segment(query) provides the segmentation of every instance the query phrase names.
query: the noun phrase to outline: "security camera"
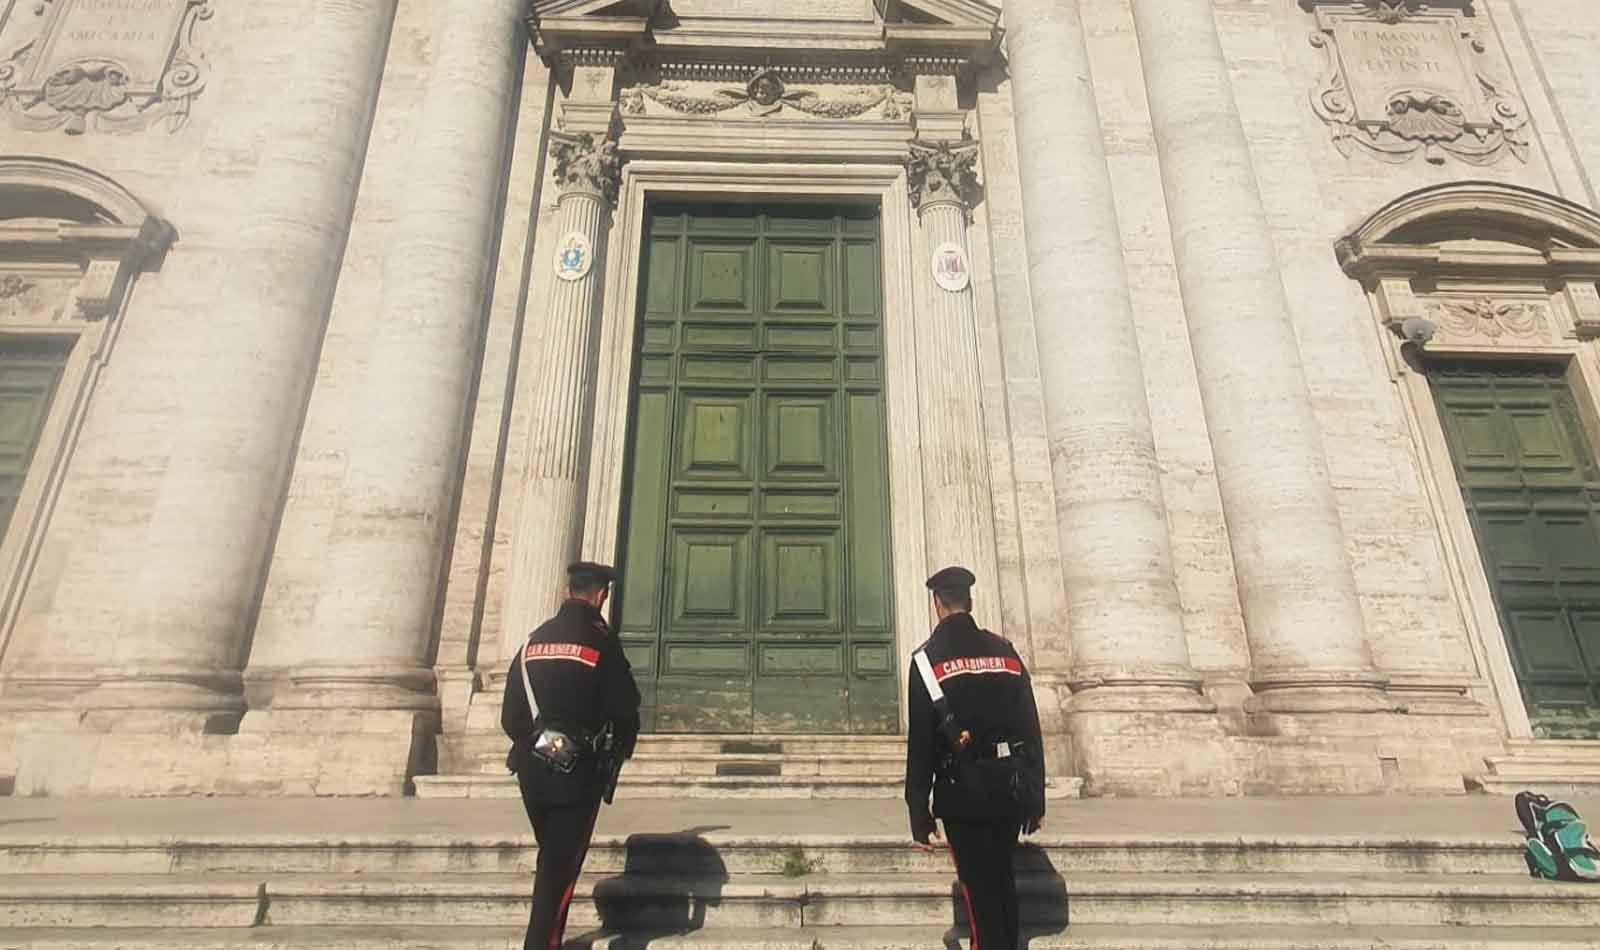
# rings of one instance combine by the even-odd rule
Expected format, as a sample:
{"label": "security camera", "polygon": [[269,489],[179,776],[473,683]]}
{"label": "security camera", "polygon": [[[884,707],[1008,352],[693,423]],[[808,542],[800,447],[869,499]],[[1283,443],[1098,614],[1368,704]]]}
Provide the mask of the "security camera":
{"label": "security camera", "polygon": [[1400,334],[1406,342],[1424,346],[1432,340],[1435,335],[1437,327],[1433,321],[1419,317],[1412,317],[1404,320],[1399,327]]}

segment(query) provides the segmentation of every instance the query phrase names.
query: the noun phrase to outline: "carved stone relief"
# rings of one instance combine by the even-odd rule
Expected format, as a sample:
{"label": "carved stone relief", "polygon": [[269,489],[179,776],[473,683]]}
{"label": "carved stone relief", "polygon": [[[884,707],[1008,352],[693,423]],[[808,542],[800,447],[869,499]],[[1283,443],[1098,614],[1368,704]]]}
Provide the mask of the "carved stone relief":
{"label": "carved stone relief", "polygon": [[563,193],[575,191],[598,195],[609,204],[615,201],[620,175],[621,161],[615,140],[586,133],[571,135],[560,133],[551,133],[550,155],[555,161],[554,178]]}
{"label": "carved stone relief", "polygon": [[909,143],[910,154],[906,162],[911,204],[919,210],[938,203],[954,203],[969,211],[976,203],[981,193],[976,168],[980,143],[970,138],[956,143],[944,142],[930,143],[915,141]]}
{"label": "carved stone relief", "polygon": [[1447,337],[1464,341],[1474,338],[1495,342],[1507,338],[1521,341],[1538,340],[1550,338],[1553,324],[1548,303],[1513,300],[1500,300],[1485,295],[1465,300],[1441,300],[1428,303],[1425,309],[1428,316]]}
{"label": "carved stone relief", "polygon": [[1420,153],[1429,163],[1442,164],[1449,155],[1473,165],[1492,164],[1508,152],[1526,162],[1529,148],[1527,108],[1506,83],[1493,75],[1486,48],[1472,24],[1472,0],[1432,4],[1415,0],[1300,0],[1302,7],[1316,12],[1317,26],[1309,40],[1327,55],[1327,73],[1310,98],[1316,114],[1331,128],[1334,144],[1347,158],[1360,148],[1389,163],[1406,163]]}
{"label": "carved stone relief", "polygon": [[774,68],[757,69],[739,85],[706,78],[667,78],[628,86],[621,94],[621,112],[625,117],[669,114],[690,115],[714,115],[739,111],[754,117],[780,116],[843,119],[865,117],[906,122],[911,116],[913,101],[911,94],[900,90],[891,82],[826,82],[795,86]]}
{"label": "carved stone relief", "polygon": [[19,324],[40,324],[58,322],[63,316],[72,285],[72,280],[43,277],[31,274],[0,274],[0,323]]}
{"label": "carved stone relief", "polygon": [[196,24],[213,16],[209,0],[0,0],[0,108],[15,127],[36,131],[62,129],[69,134],[81,134],[92,128],[112,132],[138,131],[158,123],[174,133],[188,121],[192,102],[205,87],[209,64],[192,43]]}

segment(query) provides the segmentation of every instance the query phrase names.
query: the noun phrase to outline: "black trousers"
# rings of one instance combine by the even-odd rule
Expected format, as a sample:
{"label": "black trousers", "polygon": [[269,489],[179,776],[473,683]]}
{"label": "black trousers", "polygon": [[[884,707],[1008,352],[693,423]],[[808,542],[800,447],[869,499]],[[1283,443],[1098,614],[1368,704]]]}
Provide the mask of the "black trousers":
{"label": "black trousers", "polygon": [[1013,860],[1020,832],[1019,821],[974,822],[943,820],[945,834],[951,850],[971,929],[970,950],[1016,950],[1020,937],[1019,909]]}
{"label": "black trousers", "polygon": [[567,917],[576,883],[584,862],[600,806],[600,794],[597,790],[593,797],[575,804],[548,806],[540,803],[535,779],[530,781],[529,772],[518,773],[519,787],[538,847],[530,920],[524,942],[524,950],[559,950],[563,939]]}

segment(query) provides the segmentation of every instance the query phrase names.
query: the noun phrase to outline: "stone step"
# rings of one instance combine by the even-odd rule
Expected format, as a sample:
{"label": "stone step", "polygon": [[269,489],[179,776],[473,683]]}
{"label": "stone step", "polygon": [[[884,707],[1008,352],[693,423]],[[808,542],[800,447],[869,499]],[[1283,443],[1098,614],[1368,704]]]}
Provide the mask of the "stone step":
{"label": "stone step", "polygon": [[[879,775],[670,775],[639,774],[625,768],[619,786],[631,798],[822,799],[899,799],[903,794],[903,774]],[[501,767],[475,773],[416,776],[416,796],[420,798],[485,798],[508,799],[520,797],[515,781]],[[1050,779],[1046,798],[1055,799],[1077,798],[1081,795],[1082,779],[1074,778]]]}
{"label": "stone step", "polygon": [[1600,794],[1600,749],[1595,748],[1599,743],[1551,742],[1511,743],[1508,755],[1489,757],[1486,761],[1487,771],[1471,778],[1470,785],[1491,794],[1512,795],[1524,790],[1532,790],[1556,797]]}
{"label": "stone step", "polygon": [[[1216,873],[1071,876],[1025,874],[1018,879],[1024,919],[1031,926],[1058,928],[1065,925],[1172,926],[1191,924],[1293,928],[1333,924],[1373,927],[1497,926],[1501,927],[1600,926],[1600,890],[1509,875],[1246,875]],[[0,877],[0,927],[479,926],[514,926],[526,919],[529,879],[525,874],[431,875],[212,875],[197,877],[172,875],[107,877],[11,875]],[[584,875],[570,915],[573,930],[597,926],[603,917],[613,929],[684,930],[693,924],[707,928],[905,927],[960,920],[959,900],[948,874],[778,876]]]}
{"label": "stone step", "polygon": [[[631,798],[728,798],[732,799],[895,798],[902,794],[902,777],[866,776],[718,776],[642,775],[625,770],[618,786]],[[518,798],[517,784],[502,769],[497,775],[492,772],[427,776],[415,778],[416,796],[422,798]]]}
{"label": "stone step", "polygon": [[[1029,936],[1028,950],[1507,950],[1592,950],[1597,945],[1591,929],[1570,927],[1511,928],[1413,927],[1368,928],[1337,926],[1298,927],[1290,935],[1275,927],[1166,927],[1075,924],[1060,932]],[[428,927],[400,926],[318,927],[267,926],[252,928],[35,928],[0,930],[0,950],[519,950],[523,934],[518,927]],[[607,950],[767,950],[930,950],[951,945],[945,937],[966,937],[964,932],[945,925],[909,927],[832,927],[777,929],[716,929],[676,935],[647,931],[595,937],[570,929],[568,946]]]}
{"label": "stone step", "polygon": [[[0,836],[0,881],[10,874],[61,875],[153,875],[342,873],[355,874],[531,873],[536,850],[528,833],[480,836],[425,833],[330,836],[29,836],[14,831],[12,837]],[[1523,870],[1520,839],[1510,830],[1497,837],[1441,839],[1325,836],[1215,835],[1153,836],[1143,839],[1111,834],[1042,834],[1030,837],[1017,855],[1017,867],[1073,875],[1114,873],[1517,874]],[[709,833],[703,836],[679,834],[597,835],[584,866],[592,873],[695,873],[721,869],[734,874],[771,874],[799,868],[814,873],[947,873],[948,856],[915,850],[903,836],[772,835],[749,837]]]}
{"label": "stone step", "polygon": [[[866,776],[901,780],[904,775],[905,762],[903,754],[883,755],[878,753],[840,756],[807,756],[780,754],[753,754],[749,755],[636,753],[628,762],[624,773],[630,777],[679,775],[684,776],[726,776],[755,775],[812,777],[821,776]],[[490,764],[487,774],[504,773],[503,762]]]}
{"label": "stone step", "polygon": [[[719,755],[782,754],[806,756],[860,754],[904,755],[905,737],[900,735],[753,735],[749,734],[691,735],[644,734],[637,739],[636,753],[670,755]],[[469,752],[486,754],[498,751],[503,757],[507,744],[505,737],[496,732],[469,734],[454,740]]]}

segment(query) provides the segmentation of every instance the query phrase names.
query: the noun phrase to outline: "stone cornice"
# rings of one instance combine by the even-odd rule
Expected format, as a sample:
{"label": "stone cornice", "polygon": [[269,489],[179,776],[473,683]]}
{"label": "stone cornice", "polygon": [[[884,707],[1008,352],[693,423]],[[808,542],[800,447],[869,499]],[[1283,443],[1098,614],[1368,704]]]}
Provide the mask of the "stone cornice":
{"label": "stone cornice", "polygon": [[[644,2],[621,6],[585,0],[555,0],[536,4],[527,21],[537,52],[550,63],[562,62],[575,51],[609,49],[620,55],[654,48],[672,56],[691,57],[707,53],[749,61],[753,55],[774,66],[784,60],[815,62],[819,54],[838,62],[887,58],[914,70],[930,66],[941,68],[987,62],[998,48],[1002,34],[999,9],[979,0],[900,0],[887,6],[891,18],[874,24],[821,21],[765,22],[754,28],[748,18],[698,18],[678,23],[662,15],[661,5]],[[917,11],[933,22],[895,22],[892,18],[899,7]]]}

